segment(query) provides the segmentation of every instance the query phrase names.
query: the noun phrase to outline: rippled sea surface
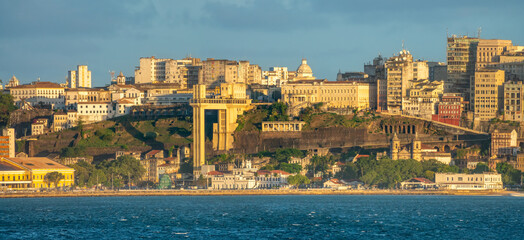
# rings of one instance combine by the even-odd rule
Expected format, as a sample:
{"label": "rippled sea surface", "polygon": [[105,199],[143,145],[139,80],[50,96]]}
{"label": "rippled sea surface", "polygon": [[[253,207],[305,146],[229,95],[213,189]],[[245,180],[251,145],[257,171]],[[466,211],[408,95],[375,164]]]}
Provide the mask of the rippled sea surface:
{"label": "rippled sea surface", "polygon": [[524,198],[510,197],[448,196],[219,196],[200,196],[196,197],[184,196],[162,197],[111,197],[0,199],[0,239],[165,239],[172,238],[207,239],[495,239],[524,239]]}

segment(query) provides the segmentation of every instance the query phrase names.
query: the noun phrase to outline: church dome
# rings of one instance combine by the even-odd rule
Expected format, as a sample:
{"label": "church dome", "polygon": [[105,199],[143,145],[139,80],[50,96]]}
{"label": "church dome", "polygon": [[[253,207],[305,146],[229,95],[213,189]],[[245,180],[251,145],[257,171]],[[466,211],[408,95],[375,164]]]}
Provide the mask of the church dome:
{"label": "church dome", "polygon": [[312,71],[310,67],[307,63],[307,59],[303,58],[305,59],[302,59],[302,62],[300,66],[298,67],[297,72],[297,73],[308,74],[312,74]]}

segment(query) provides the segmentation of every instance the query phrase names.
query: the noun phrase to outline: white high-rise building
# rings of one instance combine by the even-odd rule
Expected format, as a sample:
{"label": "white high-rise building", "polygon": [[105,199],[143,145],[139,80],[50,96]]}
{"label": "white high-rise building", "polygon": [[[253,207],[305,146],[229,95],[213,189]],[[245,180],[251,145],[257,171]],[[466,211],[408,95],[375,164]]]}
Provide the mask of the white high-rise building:
{"label": "white high-rise building", "polygon": [[88,66],[86,65],[79,65],[78,64],[76,72],[75,70],[68,71],[68,87],[71,88],[91,88],[92,85],[91,80],[91,71],[88,70]]}

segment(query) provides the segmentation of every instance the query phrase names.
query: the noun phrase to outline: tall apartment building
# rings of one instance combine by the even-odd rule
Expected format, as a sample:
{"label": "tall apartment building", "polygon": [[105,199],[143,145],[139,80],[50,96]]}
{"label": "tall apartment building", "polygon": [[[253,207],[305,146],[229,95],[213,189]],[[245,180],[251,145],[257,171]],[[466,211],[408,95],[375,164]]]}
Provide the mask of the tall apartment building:
{"label": "tall apartment building", "polygon": [[407,96],[407,90],[411,87],[410,80],[427,79],[429,74],[427,62],[423,61],[413,61],[413,58],[409,51],[403,50],[396,55],[388,59],[385,64],[387,75],[387,107],[389,112],[393,113],[400,114],[402,110],[402,99]]}
{"label": "tall apartment building", "polygon": [[458,37],[454,35],[447,38],[447,78],[445,84],[445,92],[455,92],[462,93],[466,101],[470,101],[470,80],[475,74],[477,51],[477,46],[479,42],[479,38],[471,38],[466,36]]}
{"label": "tall apartment building", "polygon": [[513,79],[524,80],[524,46],[511,46],[506,48],[506,51],[496,58],[497,62],[492,62],[485,67],[500,69],[506,71],[507,77],[509,79]]}
{"label": "tall apartment building", "polygon": [[81,87],[86,88],[91,88],[92,84],[91,77],[91,71],[88,70],[88,66],[86,65],[78,65],[76,70],[77,71],[73,70],[68,71],[68,80],[67,78],[69,88],[77,88]]}
{"label": "tall apartment building", "polygon": [[491,69],[480,69],[476,71],[472,81],[472,89],[471,98],[473,101],[473,107],[475,118],[478,118],[482,121],[487,121],[497,117],[498,112],[503,109],[503,85],[505,78],[505,73],[503,70]]}
{"label": "tall apartment building", "polygon": [[201,61],[197,58],[190,58],[190,57],[178,60],[163,58],[157,58],[153,57],[144,57],[140,58],[140,66],[135,69],[135,84],[152,83],[177,83],[183,88],[187,88],[189,76],[189,68],[193,66],[201,66]]}
{"label": "tall apartment building", "polygon": [[3,157],[15,157],[15,132],[14,128],[3,128],[0,137],[0,158]]}
{"label": "tall apartment building", "polygon": [[518,81],[510,81],[504,83],[504,120],[515,121],[524,121],[524,114],[523,116],[524,111],[523,107],[524,95],[524,86],[522,82]]}
{"label": "tall apartment building", "polygon": [[488,65],[495,62],[499,62],[500,56],[506,51],[511,48],[512,44],[511,40],[487,39],[480,39],[477,46],[476,57],[476,69],[484,68]]}

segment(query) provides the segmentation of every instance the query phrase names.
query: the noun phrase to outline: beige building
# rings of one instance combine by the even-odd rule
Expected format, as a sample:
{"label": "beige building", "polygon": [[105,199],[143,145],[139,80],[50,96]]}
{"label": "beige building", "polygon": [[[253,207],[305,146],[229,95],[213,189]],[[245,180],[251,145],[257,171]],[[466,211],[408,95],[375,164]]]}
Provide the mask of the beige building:
{"label": "beige building", "polygon": [[524,121],[524,114],[523,116],[524,111],[523,107],[524,101],[524,87],[522,82],[513,81],[509,81],[504,83],[503,88],[504,86],[504,120],[515,121]]}
{"label": "beige building", "polygon": [[376,85],[371,83],[330,81],[324,80],[306,80],[290,82],[282,85],[282,101],[293,108],[300,108],[309,106],[316,103],[324,103],[327,108],[344,108],[367,109],[372,109],[376,108],[377,101],[376,96]]}
{"label": "beige building", "polygon": [[454,190],[499,190],[503,188],[501,174],[491,173],[472,174],[456,173],[435,173],[435,182],[439,188]]}
{"label": "beige building", "polygon": [[263,121],[262,124],[262,132],[297,132],[302,131],[302,129],[305,124],[305,122],[301,121]]}
{"label": "beige building", "polygon": [[19,86],[20,84],[19,80],[13,75],[11,79],[9,81],[5,86],[6,90],[8,88]]}
{"label": "beige building", "polygon": [[420,117],[428,119],[432,119],[432,116],[437,113],[437,105],[444,92],[444,81],[435,81],[431,82],[425,79],[423,80],[410,80],[412,87],[408,89],[408,97],[403,98],[402,107],[402,113],[408,115]]}
{"label": "beige building", "polygon": [[490,64],[499,61],[500,55],[501,55],[512,47],[512,40],[486,39],[480,39],[477,46],[476,57],[476,69],[480,69],[484,68]]}
{"label": "beige building", "polygon": [[68,80],[67,78],[69,88],[91,88],[92,84],[91,77],[91,71],[88,70],[88,66],[86,65],[78,65],[76,70],[77,71],[73,70],[68,71]]}
{"label": "beige building", "polygon": [[392,57],[386,61],[387,77],[387,108],[389,112],[398,114],[402,113],[402,99],[408,95],[408,90],[411,86],[410,80],[428,79],[429,70],[428,69],[427,62],[423,61],[413,61],[413,58],[409,51],[403,50],[397,55]]}
{"label": "beige building", "polygon": [[487,69],[480,69],[475,72],[474,78],[472,80],[472,90],[471,94],[472,104],[475,116],[482,121],[488,121],[498,116],[499,112],[503,110],[504,97],[503,92],[503,85],[505,78],[505,74],[503,70]]}
{"label": "beige building", "polygon": [[95,102],[107,102],[111,101],[112,93],[104,88],[77,88],[73,89],[68,89],[65,92],[65,104],[67,109],[76,109],[78,103]]}
{"label": "beige building", "polygon": [[187,88],[188,80],[190,76],[188,72],[190,67],[195,66],[199,66],[202,64],[200,59],[196,58],[190,58],[190,57],[179,60],[164,58],[157,58],[153,57],[144,57],[140,58],[140,66],[135,69],[135,84],[154,83],[174,83],[180,86],[180,88]]}
{"label": "beige building", "polygon": [[313,80],[317,79],[313,76],[313,73],[311,68],[307,63],[307,59],[303,58],[301,62],[301,65],[297,68],[295,76],[289,77],[289,71],[288,74],[289,81],[296,81],[309,80]]}
{"label": "beige building", "polygon": [[518,147],[518,135],[515,129],[511,130],[494,130],[491,134],[491,155],[493,156],[500,155],[504,155],[503,152],[507,152],[505,150],[509,148],[513,148]]}
{"label": "beige building", "polygon": [[58,84],[50,82],[34,82],[30,84],[19,85],[14,87],[9,87],[9,92],[13,97],[13,99],[17,106],[22,107],[22,100],[33,106],[40,104],[49,105],[54,109],[64,108],[64,88]]}
{"label": "beige building", "polygon": [[288,73],[288,68],[286,67],[271,67],[270,66],[269,71],[263,71],[262,74],[261,85],[268,86],[280,86],[288,81],[289,74]]}

